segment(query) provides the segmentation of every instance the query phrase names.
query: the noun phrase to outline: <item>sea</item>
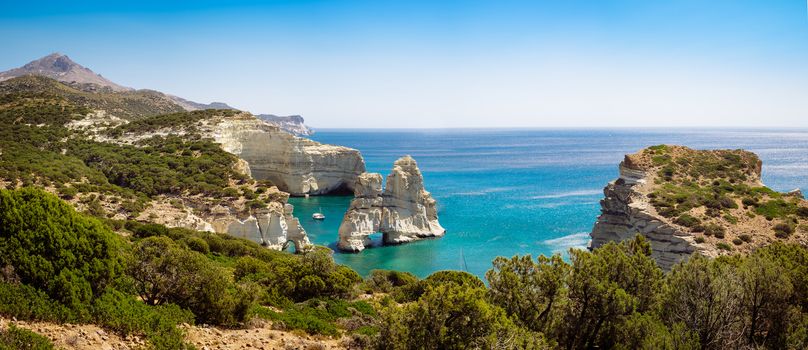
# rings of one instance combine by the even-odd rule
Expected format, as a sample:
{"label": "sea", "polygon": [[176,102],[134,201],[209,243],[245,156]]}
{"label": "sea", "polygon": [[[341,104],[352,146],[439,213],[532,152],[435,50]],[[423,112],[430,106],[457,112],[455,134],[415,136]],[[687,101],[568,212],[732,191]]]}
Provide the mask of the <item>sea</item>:
{"label": "sea", "polygon": [[[360,150],[366,162],[367,171],[381,173],[385,179],[395,160],[404,155],[413,156],[422,172],[426,188],[438,202],[439,221],[447,231],[445,237],[392,246],[381,246],[381,234],[373,235],[374,246],[359,253],[341,253],[337,251],[338,228],[352,196],[317,196],[289,199],[313,243],[333,248],[336,262],[350,266],[365,277],[373,268],[406,271],[423,278],[438,270],[463,270],[483,278],[496,256],[565,254],[571,248],[585,249],[589,240],[589,234],[599,214],[603,187],[618,176],[618,164],[626,154],[657,144],[677,144],[699,149],[745,149],[755,152],[763,161],[763,182],[779,192],[799,188],[808,189],[808,130],[692,129],[506,129],[351,130],[317,130],[312,138],[320,142],[346,146]],[[322,211],[326,217],[322,222],[311,219],[312,213]]]}

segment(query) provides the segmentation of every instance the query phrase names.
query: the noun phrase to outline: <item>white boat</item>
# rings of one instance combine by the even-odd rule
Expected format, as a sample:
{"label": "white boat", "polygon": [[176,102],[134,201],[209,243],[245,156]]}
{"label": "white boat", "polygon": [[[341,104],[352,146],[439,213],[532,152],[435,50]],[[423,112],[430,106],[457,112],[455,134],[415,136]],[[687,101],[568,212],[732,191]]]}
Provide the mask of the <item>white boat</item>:
{"label": "white boat", "polygon": [[326,215],[322,214],[322,210],[320,207],[320,212],[317,212],[312,215],[312,219],[317,220],[324,220]]}

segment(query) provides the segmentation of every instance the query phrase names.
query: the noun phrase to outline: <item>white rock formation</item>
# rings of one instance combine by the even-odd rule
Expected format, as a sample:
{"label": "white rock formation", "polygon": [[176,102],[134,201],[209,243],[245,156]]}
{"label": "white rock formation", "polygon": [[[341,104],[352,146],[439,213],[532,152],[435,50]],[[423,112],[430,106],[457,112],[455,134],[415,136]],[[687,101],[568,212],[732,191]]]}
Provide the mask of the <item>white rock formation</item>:
{"label": "white rock formation", "polygon": [[296,196],[308,194],[325,194],[343,191],[351,192],[357,177],[365,171],[364,161],[359,151],[346,147],[322,144],[311,140],[294,136],[245,113],[232,117],[224,118],[209,128],[210,134],[227,151],[234,154],[248,162],[252,178],[270,180],[280,189]]}
{"label": "white rock formation", "polygon": [[245,221],[235,220],[231,221],[227,228],[226,232],[231,235],[251,240],[276,250],[284,250],[289,242],[293,243],[297,252],[308,250],[311,246],[305,231],[300,224],[298,219],[293,216],[293,206],[289,204],[285,204],[283,212],[272,210],[262,211],[249,216]]}
{"label": "white rock formation", "polygon": [[407,155],[397,160],[387,180],[386,188],[382,192],[382,176],[376,173],[364,173],[358,177],[354,186],[355,199],[346,213],[339,229],[340,238],[338,246],[341,250],[355,252],[363,250],[370,242],[369,235],[382,231],[384,244],[399,244],[427,237],[439,237],[445,235],[445,230],[438,221],[436,202],[424,188],[422,176],[414,159]]}

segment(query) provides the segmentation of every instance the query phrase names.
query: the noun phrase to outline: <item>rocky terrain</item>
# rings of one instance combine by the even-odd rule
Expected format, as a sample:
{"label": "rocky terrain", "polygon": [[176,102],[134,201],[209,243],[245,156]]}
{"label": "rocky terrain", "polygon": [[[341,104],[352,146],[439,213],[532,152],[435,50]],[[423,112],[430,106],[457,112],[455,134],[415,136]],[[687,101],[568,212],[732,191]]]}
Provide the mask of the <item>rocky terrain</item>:
{"label": "rocky terrain", "polygon": [[701,151],[679,146],[662,145],[647,148],[635,154],[627,155],[619,167],[620,177],[605,187],[601,213],[591,233],[591,248],[597,248],[610,241],[622,241],[639,234],[646,236],[651,243],[653,257],[662,268],[668,270],[676,263],[695,253],[711,257],[738,252],[746,252],[778,240],[808,244],[808,203],[798,191],[786,194],[774,192],[761,183],[761,161],[754,153],[738,150]]}
{"label": "rocky terrain", "polygon": [[[261,350],[290,349],[347,349],[342,344],[348,339],[336,339],[320,336],[311,336],[276,329],[271,322],[256,319],[250,326],[244,329],[229,329],[218,327],[183,325],[186,341],[199,349],[218,350],[243,349],[247,348]],[[19,321],[0,318],[0,329],[6,328],[10,324],[29,330],[49,338],[58,349],[75,350],[127,350],[142,349],[148,345],[145,337],[135,335],[123,336],[90,324],[57,324],[46,322],[35,322]]]}
{"label": "rocky terrain", "polygon": [[256,117],[279,127],[285,131],[298,136],[311,136],[314,132],[312,129],[305,125],[304,120],[300,115],[284,116],[278,116],[270,114],[258,114]]}
{"label": "rocky terrain", "polygon": [[379,232],[383,232],[383,243],[388,244],[400,244],[428,237],[439,237],[445,235],[445,230],[438,221],[436,202],[424,187],[422,176],[415,160],[408,155],[395,161],[394,166],[386,181],[386,188],[382,189],[382,176],[377,173],[363,173],[357,179],[354,188],[355,197],[344,217],[339,229],[339,248],[344,251],[357,252],[366,248],[370,243],[370,235]]}

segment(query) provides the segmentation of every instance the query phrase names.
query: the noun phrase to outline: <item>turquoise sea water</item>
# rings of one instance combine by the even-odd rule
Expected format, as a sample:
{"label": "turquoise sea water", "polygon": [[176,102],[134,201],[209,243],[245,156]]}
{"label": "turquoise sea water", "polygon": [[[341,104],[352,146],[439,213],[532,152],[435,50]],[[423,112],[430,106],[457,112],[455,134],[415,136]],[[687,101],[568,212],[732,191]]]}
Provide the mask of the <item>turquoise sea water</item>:
{"label": "turquoise sea water", "polygon": [[[598,214],[603,187],[617,176],[617,166],[625,153],[632,153],[646,146],[664,143],[679,144],[701,149],[742,148],[756,152],[764,160],[763,179],[768,186],[781,191],[808,187],[808,130],[644,130],[634,129],[612,130],[495,130],[321,130],[312,138],[325,143],[343,145],[359,149],[365,158],[368,171],[381,173],[386,178],[396,158],[408,154],[414,157],[424,175],[426,187],[438,201],[440,222],[447,230],[446,237],[396,246],[379,246],[354,254],[335,253],[335,261],[348,265],[364,275],[373,269],[391,269],[409,271],[421,277],[442,269],[466,270],[482,277],[496,256],[533,255],[563,252],[572,247],[586,247],[588,236]],[[339,224],[350,201],[351,196],[332,196],[289,199],[312,241],[335,249]],[[321,209],[327,218],[321,222],[311,220],[311,214]]]}

